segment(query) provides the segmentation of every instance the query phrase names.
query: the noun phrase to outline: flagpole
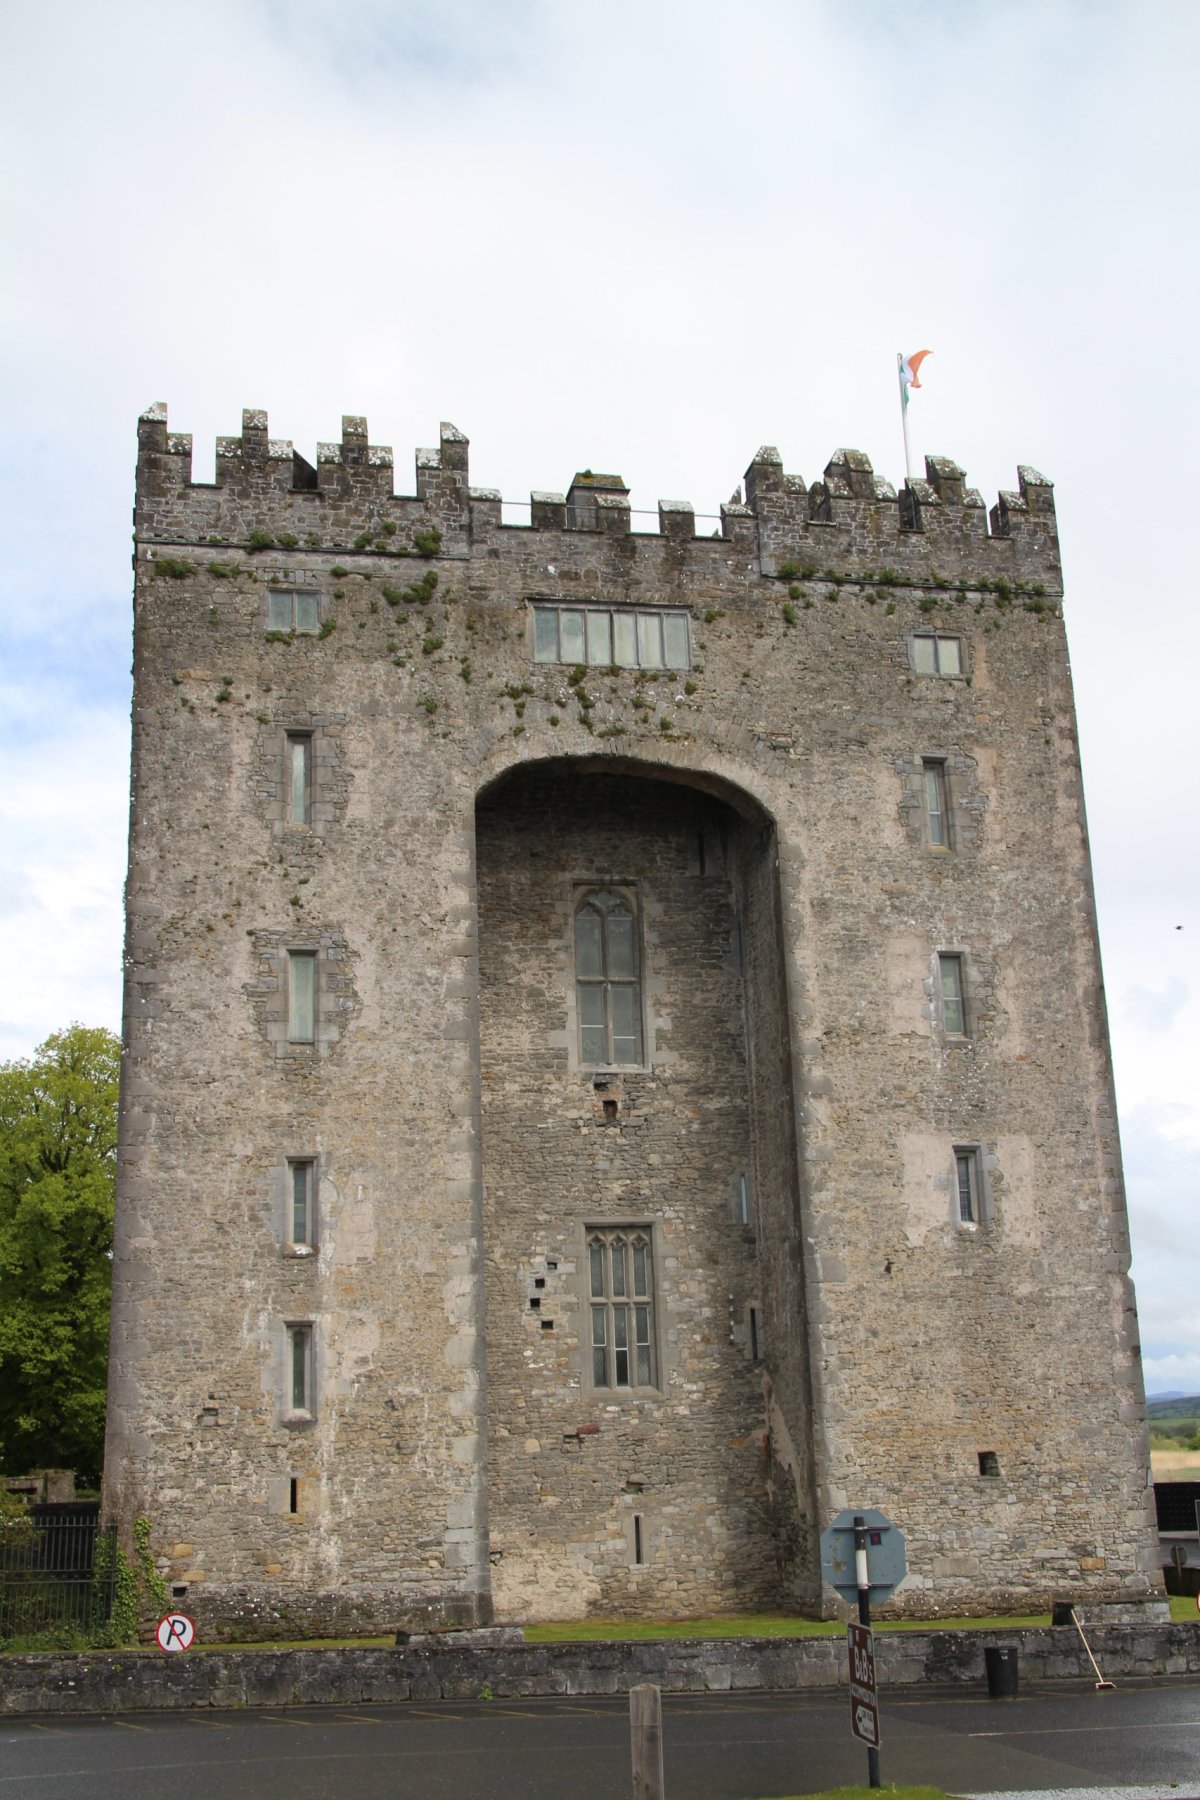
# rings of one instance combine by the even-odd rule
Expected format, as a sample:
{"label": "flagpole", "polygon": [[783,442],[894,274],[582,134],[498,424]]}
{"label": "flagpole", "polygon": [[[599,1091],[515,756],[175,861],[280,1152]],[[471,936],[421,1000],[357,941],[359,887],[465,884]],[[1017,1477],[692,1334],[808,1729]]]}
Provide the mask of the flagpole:
{"label": "flagpole", "polygon": [[907,483],[911,486],[912,480],[912,464],[907,415],[908,405],[908,390],[904,378],[904,353],[897,353],[897,362],[901,409],[903,437]]}

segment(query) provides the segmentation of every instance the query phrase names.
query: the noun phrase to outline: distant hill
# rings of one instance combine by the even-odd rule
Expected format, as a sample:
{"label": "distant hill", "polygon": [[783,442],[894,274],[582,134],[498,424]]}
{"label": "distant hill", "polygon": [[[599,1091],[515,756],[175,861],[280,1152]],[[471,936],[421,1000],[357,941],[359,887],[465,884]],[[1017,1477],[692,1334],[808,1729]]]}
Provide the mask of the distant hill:
{"label": "distant hill", "polygon": [[1147,1400],[1147,1418],[1154,1421],[1164,1421],[1172,1419],[1189,1419],[1200,1416],[1200,1395],[1189,1395],[1178,1393],[1167,1393]]}

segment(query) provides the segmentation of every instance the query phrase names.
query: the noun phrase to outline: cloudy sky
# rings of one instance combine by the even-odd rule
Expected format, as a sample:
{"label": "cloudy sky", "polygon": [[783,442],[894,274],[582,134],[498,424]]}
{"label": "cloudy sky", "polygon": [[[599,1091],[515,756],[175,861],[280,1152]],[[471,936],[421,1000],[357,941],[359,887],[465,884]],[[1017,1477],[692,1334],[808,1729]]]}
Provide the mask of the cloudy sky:
{"label": "cloudy sky", "polygon": [[448,417],[472,437],[472,479],[518,501],[588,465],[621,470],[641,508],[669,495],[714,512],[764,441],[810,482],[840,444],[862,448],[893,482],[903,476],[894,353],[933,346],[912,416],[915,450],[954,456],[989,503],[1027,461],[1055,480],[1132,1216],[1148,1388],[1199,1391],[1200,930],[1195,790],[1200,634],[1194,531],[1196,200],[1200,7],[1187,0],[607,0],[115,0],[0,6],[6,200],[1,372],[0,903],[9,954],[0,995],[0,1058],[23,1055],[69,1020],[118,1025],[129,696],[129,529],[136,413],[166,399],[172,428],[196,434],[196,478],[211,478],[213,445],[254,404],[310,458],[348,411],[368,414],[372,440],[395,445],[399,487],[412,492],[411,453]]}

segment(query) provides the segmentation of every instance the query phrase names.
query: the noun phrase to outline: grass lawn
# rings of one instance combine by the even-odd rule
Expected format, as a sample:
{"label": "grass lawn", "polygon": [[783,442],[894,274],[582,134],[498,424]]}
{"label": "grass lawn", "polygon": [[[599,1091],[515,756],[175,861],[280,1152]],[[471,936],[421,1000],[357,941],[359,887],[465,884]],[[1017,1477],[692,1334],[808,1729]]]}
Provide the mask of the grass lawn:
{"label": "grass lawn", "polygon": [[[844,1620],[818,1620],[788,1615],[767,1614],[682,1620],[569,1621],[531,1624],[525,1627],[526,1641],[533,1643],[627,1641],[678,1639],[844,1637]],[[988,1618],[944,1618],[933,1621],[886,1619],[873,1622],[877,1630],[908,1631],[1044,1626],[1050,1624],[1050,1613]]]}
{"label": "grass lawn", "polygon": [[[817,1620],[788,1615],[766,1614],[684,1620],[655,1620],[651,1619],[548,1622],[528,1625],[524,1631],[529,1643],[631,1641],[679,1639],[840,1637],[844,1635],[845,1620]],[[984,1617],[946,1617],[930,1620],[881,1618],[874,1621],[874,1630],[886,1631],[980,1630],[1050,1626],[1050,1612],[1033,1614]],[[1195,1599],[1173,1595],[1170,1599],[1172,1621],[1200,1623]]]}
{"label": "grass lawn", "polygon": [[864,1786],[847,1786],[802,1796],[792,1796],[789,1800],[879,1800],[881,1793],[889,1800],[948,1800],[942,1789],[925,1786],[895,1786],[889,1785],[881,1789],[874,1789]]}
{"label": "grass lawn", "polygon": [[[684,1639],[843,1637],[846,1622],[838,1620],[817,1620],[779,1613],[676,1620],[637,1619],[548,1622],[526,1625],[525,1640],[532,1644],[568,1642],[610,1642]],[[978,1630],[1049,1626],[1050,1613],[987,1617],[952,1617],[933,1620],[883,1619],[874,1621],[874,1629],[881,1631]],[[197,1641],[192,1653],[240,1650],[391,1648],[394,1634],[372,1636],[226,1643]],[[9,1639],[0,1644],[0,1655],[87,1648],[83,1638],[73,1641],[70,1634],[47,1633],[34,1637]],[[1200,1611],[1192,1596],[1169,1596],[1171,1621],[1200,1624]],[[154,1644],[121,1646],[124,1651],[138,1650],[155,1657],[162,1654]],[[839,1795],[852,1796],[859,1790],[839,1790]],[[935,1790],[910,1790],[914,1794],[934,1794]]]}

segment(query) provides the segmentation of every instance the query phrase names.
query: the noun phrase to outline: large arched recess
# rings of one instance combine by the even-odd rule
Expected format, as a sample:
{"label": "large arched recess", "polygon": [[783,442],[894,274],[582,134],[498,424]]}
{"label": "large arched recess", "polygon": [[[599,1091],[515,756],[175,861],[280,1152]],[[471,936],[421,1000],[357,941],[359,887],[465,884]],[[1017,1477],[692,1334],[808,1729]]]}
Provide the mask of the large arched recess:
{"label": "large arched recess", "polygon": [[[817,1601],[808,1356],[799,1214],[799,1165],[775,827],[759,800],[720,776],[608,756],[522,762],[482,788],[476,804],[490,1555],[495,1615],[503,1620],[628,1613],[632,1607],[685,1613]],[[577,959],[579,910],[598,903],[633,917],[637,1044],[608,1037],[601,1057],[584,1028],[597,999]],[[634,1243],[644,1247],[635,1289]]]}

